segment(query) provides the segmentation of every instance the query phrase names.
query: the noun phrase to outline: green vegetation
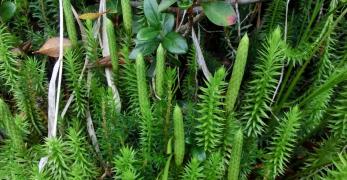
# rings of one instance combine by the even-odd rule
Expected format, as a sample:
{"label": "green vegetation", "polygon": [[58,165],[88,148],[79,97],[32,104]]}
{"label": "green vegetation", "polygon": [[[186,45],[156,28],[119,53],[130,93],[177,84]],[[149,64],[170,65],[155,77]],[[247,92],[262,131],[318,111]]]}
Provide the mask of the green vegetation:
{"label": "green vegetation", "polygon": [[64,180],[113,179],[133,180],[138,179],[236,180],[241,179],[319,179],[344,180],[347,176],[347,0],[277,0],[267,1],[241,0],[237,1],[207,0],[136,0],[0,0],[0,179]]}

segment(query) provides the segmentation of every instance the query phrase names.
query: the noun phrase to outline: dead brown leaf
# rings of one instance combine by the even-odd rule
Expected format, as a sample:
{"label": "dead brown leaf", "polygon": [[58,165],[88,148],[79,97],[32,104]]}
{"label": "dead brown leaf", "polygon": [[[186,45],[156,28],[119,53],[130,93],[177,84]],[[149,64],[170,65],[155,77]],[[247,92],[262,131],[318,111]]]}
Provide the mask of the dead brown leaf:
{"label": "dead brown leaf", "polygon": [[[105,67],[112,68],[112,64],[110,56],[106,56],[99,60],[94,63],[89,64],[88,67],[88,68],[99,67]],[[119,64],[125,64],[125,61],[124,60],[120,58],[119,60]]]}
{"label": "dead brown leaf", "polygon": [[17,47],[12,49],[11,50],[14,55],[19,56],[23,55],[30,51],[32,47],[32,45],[30,41],[27,41],[21,44]]}
{"label": "dead brown leaf", "polygon": [[97,62],[98,65],[108,67],[112,67],[112,64],[110,56],[107,56],[98,61]]}
{"label": "dead brown leaf", "polygon": [[32,46],[32,42],[30,41],[25,41],[27,42],[22,42],[24,43],[20,44],[19,48],[20,46],[20,50],[21,49],[25,52],[27,52],[31,50]]}
{"label": "dead brown leaf", "polygon": [[[59,41],[59,37],[55,37],[48,39],[42,47],[41,47],[38,51],[32,52],[36,54],[41,54],[56,58],[59,57],[59,47],[60,42]],[[64,49],[71,47],[71,43],[69,39],[64,38],[63,41],[63,45]]]}
{"label": "dead brown leaf", "polygon": [[85,13],[79,16],[79,19],[88,20],[93,20],[98,18],[107,12],[102,12],[104,13]]}

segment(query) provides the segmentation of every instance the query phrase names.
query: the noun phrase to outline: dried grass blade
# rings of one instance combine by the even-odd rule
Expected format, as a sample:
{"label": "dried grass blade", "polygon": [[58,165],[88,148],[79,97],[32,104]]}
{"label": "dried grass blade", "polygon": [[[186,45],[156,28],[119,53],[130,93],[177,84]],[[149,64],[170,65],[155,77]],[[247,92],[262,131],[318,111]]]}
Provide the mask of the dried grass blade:
{"label": "dried grass blade", "polygon": [[208,69],[204,58],[203,55],[200,45],[195,32],[193,27],[192,29],[192,35],[193,43],[195,47],[197,55],[198,59],[197,57],[197,61],[199,65],[199,66],[202,70],[204,75],[206,78],[206,79],[210,79],[211,75],[211,74]]}

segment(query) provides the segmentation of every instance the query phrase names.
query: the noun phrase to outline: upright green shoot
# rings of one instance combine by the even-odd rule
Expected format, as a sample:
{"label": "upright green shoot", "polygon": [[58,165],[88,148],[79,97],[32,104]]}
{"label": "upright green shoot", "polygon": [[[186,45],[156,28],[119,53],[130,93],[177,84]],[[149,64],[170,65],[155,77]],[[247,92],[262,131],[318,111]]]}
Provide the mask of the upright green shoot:
{"label": "upright green shoot", "polygon": [[239,91],[243,77],[247,60],[248,55],[249,39],[247,35],[247,33],[241,40],[237,51],[236,58],[233,68],[232,75],[230,79],[226,97],[225,102],[226,103],[225,107],[227,113],[231,113],[234,109],[236,102],[236,100],[239,94]]}

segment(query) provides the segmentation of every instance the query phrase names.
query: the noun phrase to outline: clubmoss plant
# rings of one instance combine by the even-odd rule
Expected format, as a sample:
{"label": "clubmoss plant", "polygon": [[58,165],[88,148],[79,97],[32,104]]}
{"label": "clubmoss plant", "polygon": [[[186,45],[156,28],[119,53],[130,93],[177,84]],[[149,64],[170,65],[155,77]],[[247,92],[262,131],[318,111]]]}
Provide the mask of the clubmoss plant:
{"label": "clubmoss plant", "polygon": [[123,16],[124,28],[129,36],[132,34],[132,11],[131,7],[130,2],[129,0],[121,0],[122,12]]}
{"label": "clubmoss plant", "polygon": [[112,65],[112,69],[114,78],[117,86],[119,79],[119,65],[118,50],[117,45],[116,36],[114,28],[113,23],[110,19],[107,18],[106,21],[106,27],[108,42],[109,47],[110,55]]}
{"label": "clubmoss plant", "polygon": [[71,1],[69,0],[64,0],[63,3],[64,12],[65,22],[69,38],[73,47],[77,47],[78,41],[77,32],[76,28],[73,14],[71,6]]}
{"label": "clubmoss plant", "polygon": [[300,127],[301,113],[296,105],[294,108],[289,111],[286,115],[286,117],[282,119],[277,129],[276,130],[275,135],[272,139],[269,149],[268,157],[265,166],[265,178],[273,178],[280,174],[284,174],[285,164],[289,159],[293,150],[293,147],[296,140],[296,133]]}
{"label": "clubmoss plant", "polygon": [[263,49],[259,51],[259,64],[257,64],[253,73],[253,80],[249,84],[249,89],[246,93],[242,109],[242,117],[241,117],[244,122],[247,136],[252,136],[256,137],[262,134],[266,125],[266,121],[269,117],[269,113],[271,101],[272,96],[275,91],[278,80],[280,73],[281,63],[283,60],[283,49],[281,36],[281,32],[280,28],[276,28],[266,40],[263,45]]}
{"label": "clubmoss plant", "polygon": [[156,64],[155,75],[155,83],[156,93],[159,98],[162,98],[164,94],[164,81],[165,63],[165,51],[161,44],[160,44],[157,50]]}
{"label": "clubmoss plant", "polygon": [[238,96],[239,91],[243,77],[247,61],[249,44],[249,39],[247,33],[241,40],[238,48],[237,55],[235,60],[235,64],[234,64],[232,73],[228,87],[227,93],[225,101],[226,112],[229,113],[233,111],[235,106],[236,100]]}
{"label": "clubmoss plant", "polygon": [[[0,179],[58,179],[78,180],[99,179],[162,179],[207,180],[228,179],[232,180],[261,179],[342,179],[346,178],[347,110],[347,45],[346,0],[275,0],[271,1],[245,0],[234,3],[219,1],[194,1],[122,0],[118,1],[54,0],[3,0],[0,6]],[[59,11],[64,12],[64,36],[71,41],[64,40],[64,53],[60,84],[52,79],[57,58],[39,54],[43,49],[52,53],[59,53],[59,43],[50,40],[59,40]],[[48,83],[60,85],[59,103],[55,108],[58,116],[56,137],[46,134],[51,128],[51,119],[47,118],[48,107],[53,107],[51,99],[56,97],[48,96]],[[112,66],[111,72],[118,94],[109,87],[109,70]],[[105,46],[109,49],[110,57],[104,57],[102,53]],[[218,20],[223,27],[214,25]],[[108,44],[103,41],[106,36]]]}
{"label": "clubmoss plant", "polygon": [[176,165],[179,166],[182,164],[184,158],[185,150],[184,128],[182,112],[179,106],[177,104],[174,109],[173,115],[174,133],[174,152]]}
{"label": "clubmoss plant", "polygon": [[231,155],[232,156],[230,162],[228,170],[228,180],[235,180],[239,179],[240,163],[240,158],[242,154],[243,138],[243,133],[241,129],[236,132],[234,139],[233,147]]}
{"label": "clubmoss plant", "polygon": [[184,169],[184,173],[182,179],[187,180],[196,180],[201,179],[205,177],[203,173],[204,168],[202,166],[198,159],[195,157],[194,156],[186,166]]}
{"label": "clubmoss plant", "polygon": [[199,112],[200,117],[197,120],[198,122],[196,134],[197,136],[197,141],[200,147],[201,147],[207,152],[211,152],[215,151],[218,146],[222,143],[223,134],[222,134],[225,121],[223,117],[224,110],[222,108],[224,105],[223,99],[224,100],[223,92],[224,93],[226,83],[224,82],[225,74],[226,73],[224,68],[220,68],[214,75],[213,77],[206,81],[206,87],[201,87],[202,94],[200,95]]}

